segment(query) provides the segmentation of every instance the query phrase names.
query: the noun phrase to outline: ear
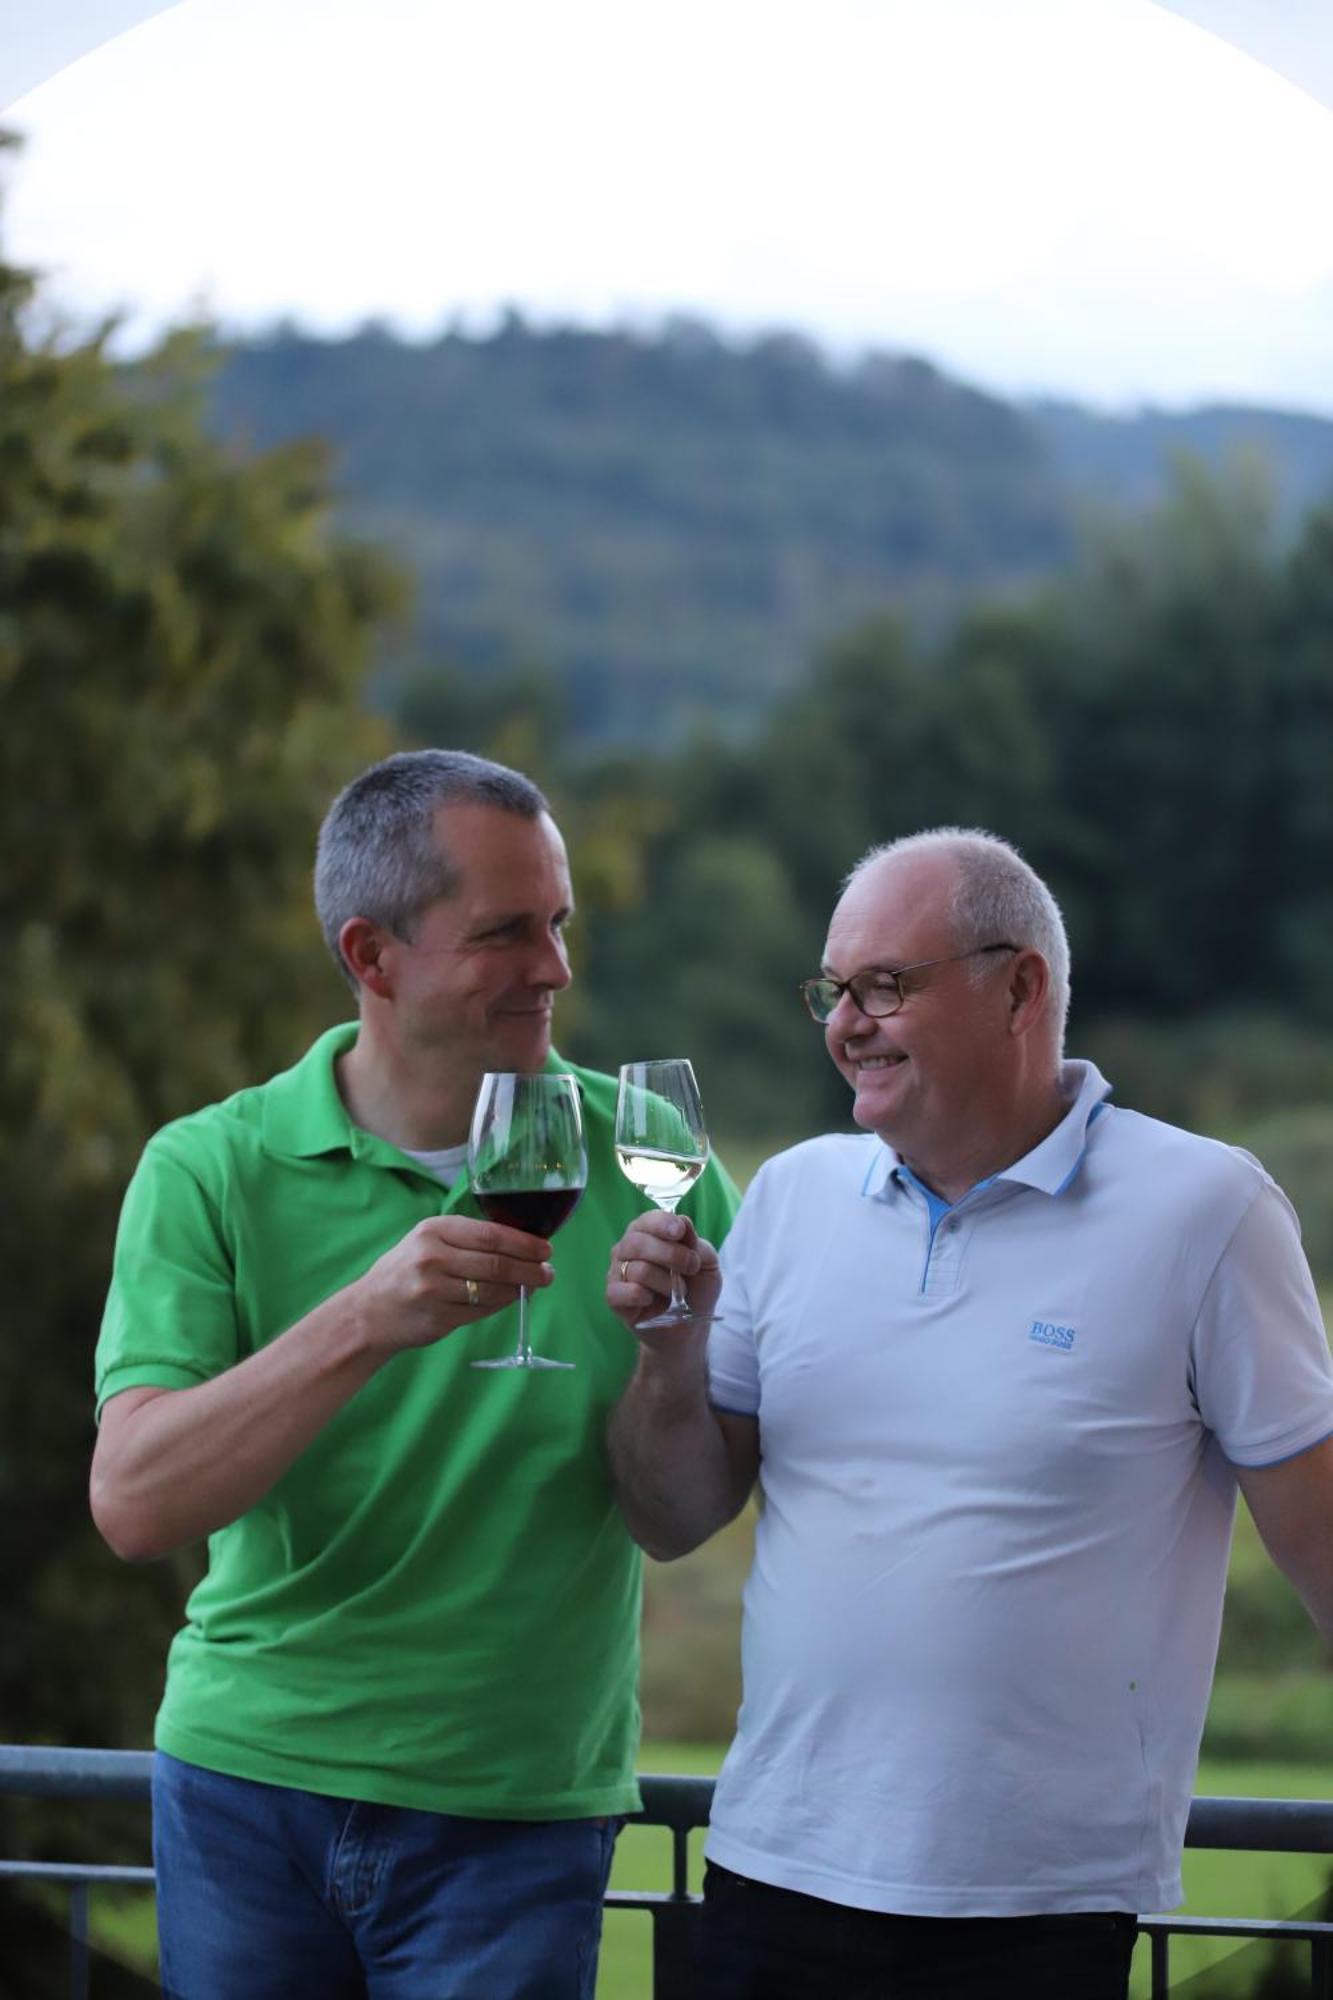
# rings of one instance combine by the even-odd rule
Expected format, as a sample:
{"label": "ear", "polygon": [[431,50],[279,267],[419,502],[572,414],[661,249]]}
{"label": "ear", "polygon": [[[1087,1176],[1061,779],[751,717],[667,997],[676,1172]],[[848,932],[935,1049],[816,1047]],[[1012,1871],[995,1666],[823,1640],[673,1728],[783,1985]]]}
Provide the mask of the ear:
{"label": "ear", "polygon": [[360,987],[380,998],[391,998],[393,991],[391,971],[386,961],[391,940],[381,927],[362,917],[355,917],[346,921],[339,934],[338,943],[344,962]]}
{"label": "ear", "polygon": [[1031,947],[1016,953],[1010,968],[1007,989],[1009,1013],[1009,1031],[1013,1037],[1024,1037],[1045,1020],[1051,989],[1051,977],[1048,964],[1043,955]]}

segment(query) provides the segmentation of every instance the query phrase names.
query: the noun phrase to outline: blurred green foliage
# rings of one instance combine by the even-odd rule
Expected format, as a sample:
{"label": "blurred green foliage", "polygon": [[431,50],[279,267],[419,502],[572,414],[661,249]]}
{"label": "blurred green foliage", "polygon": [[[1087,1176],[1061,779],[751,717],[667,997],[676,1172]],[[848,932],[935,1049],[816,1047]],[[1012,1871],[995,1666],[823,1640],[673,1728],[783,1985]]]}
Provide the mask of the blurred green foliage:
{"label": "blurred green foliage", "polygon": [[[198,345],[174,338],[128,373],[110,365],[102,338],[33,331],[28,280],[0,266],[0,924],[7,944],[0,972],[0,1266],[5,1273],[6,1329],[0,1348],[0,1557],[0,1701],[13,1738],[109,1745],[146,1740],[168,1635],[178,1621],[182,1575],[167,1564],[132,1572],[110,1561],[87,1519],[91,1362],[120,1197],[144,1138],[162,1121],[288,1062],[330,1011],[338,984],[308,913],[310,833],[331,791],[387,741],[361,704],[373,633],[402,597],[382,558],[331,533],[323,456],[309,444],[243,460],[212,442],[202,424]],[[34,1840],[59,1816],[33,1813],[25,1821]]]}

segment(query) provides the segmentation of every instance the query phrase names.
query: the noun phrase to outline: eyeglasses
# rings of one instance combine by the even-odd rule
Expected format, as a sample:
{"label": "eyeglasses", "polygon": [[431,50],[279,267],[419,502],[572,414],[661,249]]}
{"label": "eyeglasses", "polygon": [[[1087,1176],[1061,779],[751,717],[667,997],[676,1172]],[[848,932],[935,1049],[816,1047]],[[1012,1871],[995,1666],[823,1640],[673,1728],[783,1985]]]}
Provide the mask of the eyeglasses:
{"label": "eyeglasses", "polygon": [[845,982],[826,976],[803,981],[800,988],[810,1014],[818,1024],[826,1024],[845,993],[849,993],[857,1009],[871,1018],[883,1018],[893,1015],[901,1008],[906,997],[901,982],[907,974],[941,965],[960,962],[973,956],[1003,951],[1016,952],[1020,947],[1006,943],[995,943],[950,956],[916,963],[893,970],[872,968],[858,973]]}

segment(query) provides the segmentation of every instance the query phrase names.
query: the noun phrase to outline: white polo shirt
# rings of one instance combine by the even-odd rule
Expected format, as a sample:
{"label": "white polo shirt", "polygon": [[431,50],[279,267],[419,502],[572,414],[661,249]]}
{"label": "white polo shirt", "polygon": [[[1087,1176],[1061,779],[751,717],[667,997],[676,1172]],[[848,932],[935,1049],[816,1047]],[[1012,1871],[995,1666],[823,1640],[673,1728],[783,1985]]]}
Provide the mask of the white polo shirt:
{"label": "white polo shirt", "polygon": [[757,1174],[722,1253],[727,1282],[709,1353],[714,1404],[759,1417],[764,1500],[744,1602],[742,1711],[717,1789],[707,1855],[746,1876],[858,1908],[936,1915],[1164,1909],[1180,1901],[1179,1859],[1218,1636],[1236,1486],[1229,1466],[1275,1463],[1333,1434],[1333,1372],[1318,1305],[1289,1204],[1250,1155],[1102,1102],[1109,1087],[1089,1064],[1065,1067],[1072,1109],[1025,1158],[939,1216],[890,1150],[872,1136],[824,1136],[777,1157]]}

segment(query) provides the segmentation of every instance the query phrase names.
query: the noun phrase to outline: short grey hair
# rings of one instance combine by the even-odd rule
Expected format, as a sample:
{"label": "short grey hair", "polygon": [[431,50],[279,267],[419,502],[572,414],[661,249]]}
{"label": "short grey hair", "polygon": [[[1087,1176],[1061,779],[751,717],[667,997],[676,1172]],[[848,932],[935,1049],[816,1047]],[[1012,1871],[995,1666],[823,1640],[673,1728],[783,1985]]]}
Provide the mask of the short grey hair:
{"label": "short grey hair", "polygon": [[393,754],[354,778],[332,803],[319,831],[314,876],[315,905],[325,939],[336,964],[355,989],[357,984],[343,958],[338,939],[346,922],[361,916],[402,937],[409,937],[416,917],[428,905],[455,893],[459,872],[435,839],[434,816],[441,807],[456,804],[483,804],[533,821],[550,808],[540,789],[519,772],[468,752],[427,749]]}
{"label": "short grey hair", "polygon": [[846,877],[845,888],[876,863],[887,859],[936,853],[954,862],[957,873],[947,916],[959,950],[1001,941],[1041,952],[1051,973],[1051,1017],[1062,1047],[1070,997],[1070,953],[1062,914],[1050,889],[1013,845],[991,832],[977,828],[943,827],[926,830],[870,849]]}

